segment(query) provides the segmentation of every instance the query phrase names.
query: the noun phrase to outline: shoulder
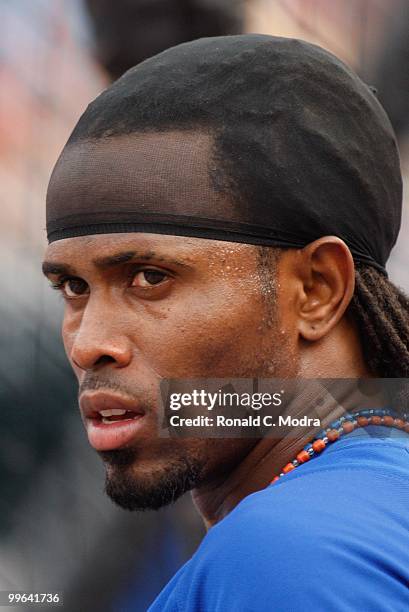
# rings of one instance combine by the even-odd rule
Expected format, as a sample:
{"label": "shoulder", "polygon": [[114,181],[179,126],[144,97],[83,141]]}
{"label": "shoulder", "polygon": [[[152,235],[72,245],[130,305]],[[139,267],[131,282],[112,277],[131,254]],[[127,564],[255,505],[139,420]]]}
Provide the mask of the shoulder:
{"label": "shoulder", "polygon": [[[337,473],[327,480],[312,474],[275,485],[247,497],[222,521],[210,530],[196,554],[185,568],[178,590],[184,600],[194,602],[195,609],[214,611],[236,608],[242,610],[302,610],[308,604],[318,609],[354,610],[355,597],[361,598],[365,609],[380,609],[381,602],[395,601],[398,609],[401,604],[409,605],[409,593],[403,586],[408,578],[409,556],[409,531],[395,523],[383,535],[381,526],[385,525],[384,504],[374,501],[372,513],[369,492],[373,482],[362,483],[362,473],[356,482],[349,472]],[[357,482],[361,482],[361,489],[357,489]],[[407,542],[403,548],[402,538]]]}
{"label": "shoulder", "polygon": [[222,521],[211,529],[204,540],[198,554],[198,563],[211,561],[214,567],[216,561],[233,573],[241,571],[240,565],[245,564],[247,574],[254,573],[257,578],[264,573],[269,575],[273,565],[277,581],[277,570],[280,566],[286,574],[290,568],[305,572],[308,568],[298,567],[298,559],[301,565],[304,559],[311,558],[311,554],[319,549],[321,560],[325,552],[323,539],[324,532],[329,533],[338,526],[338,514],[330,512],[327,503],[321,503],[327,495],[313,478],[308,484],[303,478],[283,486],[275,485],[249,496]]}
{"label": "shoulder", "polygon": [[[344,456],[335,469],[331,460],[294,471],[275,484],[247,497],[227,516],[209,531],[195,555],[165,590],[158,610],[200,610],[204,612],[220,612],[231,609],[262,612],[273,609],[295,612],[309,606],[316,610],[335,610],[349,612],[353,609],[378,610],[409,609],[409,516],[407,512],[409,501],[409,484],[406,451],[401,450],[394,470],[383,458],[388,447],[378,443],[379,458],[373,450],[369,458],[369,447],[353,461]],[[397,470],[404,456],[406,469]]]}

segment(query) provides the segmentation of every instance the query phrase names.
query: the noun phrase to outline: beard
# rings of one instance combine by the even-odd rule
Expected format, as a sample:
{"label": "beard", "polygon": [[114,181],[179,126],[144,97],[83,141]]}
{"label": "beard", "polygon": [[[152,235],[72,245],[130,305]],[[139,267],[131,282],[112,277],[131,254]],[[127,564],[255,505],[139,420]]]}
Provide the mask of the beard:
{"label": "beard", "polygon": [[138,450],[129,448],[112,451],[100,451],[99,454],[102,458],[106,466],[105,492],[115,504],[123,509],[131,511],[152,510],[157,510],[174,502],[185,493],[201,484],[203,471],[206,463],[205,459],[198,456],[193,456],[189,453],[181,453],[177,456],[170,457],[163,465],[157,465],[145,471],[139,467]]}

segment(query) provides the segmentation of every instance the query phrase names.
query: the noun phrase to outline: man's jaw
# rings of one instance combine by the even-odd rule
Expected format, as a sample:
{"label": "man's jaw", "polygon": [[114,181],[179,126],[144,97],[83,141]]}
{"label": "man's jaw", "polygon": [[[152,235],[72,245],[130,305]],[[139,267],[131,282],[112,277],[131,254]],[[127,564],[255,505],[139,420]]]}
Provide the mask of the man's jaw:
{"label": "man's jaw", "polygon": [[102,451],[98,453],[106,465],[106,474],[105,491],[114,503],[127,510],[137,510],[158,509],[176,501],[182,495],[195,487],[201,482],[204,465],[202,460],[198,457],[188,457],[185,453],[169,455],[165,452],[160,457],[160,452],[157,448],[156,458],[147,459],[143,449],[133,448],[125,448],[112,451]]}

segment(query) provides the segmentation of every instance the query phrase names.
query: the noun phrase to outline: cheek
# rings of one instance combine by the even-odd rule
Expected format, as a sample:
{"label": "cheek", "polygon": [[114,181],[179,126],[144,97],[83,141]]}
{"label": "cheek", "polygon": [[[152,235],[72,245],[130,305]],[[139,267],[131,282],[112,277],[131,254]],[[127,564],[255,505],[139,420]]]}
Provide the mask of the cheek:
{"label": "cheek", "polygon": [[74,317],[70,316],[65,313],[64,318],[62,324],[61,331],[63,343],[66,355],[77,377],[79,379],[81,370],[75,366],[75,365],[72,361],[71,356],[72,350],[75,340],[80,324],[80,320],[76,321]]}
{"label": "cheek", "polygon": [[143,348],[144,355],[149,361],[152,368],[165,377],[234,376],[244,372],[260,352],[263,339],[263,313],[261,296],[252,292],[237,294],[219,291],[209,296],[192,297],[188,300],[175,304],[162,314],[162,318],[156,320],[155,326],[150,325],[145,337],[148,341]]}
{"label": "cheek", "polygon": [[68,358],[69,358],[74,341],[75,336],[72,327],[69,323],[65,315],[62,325],[61,331],[64,347]]}

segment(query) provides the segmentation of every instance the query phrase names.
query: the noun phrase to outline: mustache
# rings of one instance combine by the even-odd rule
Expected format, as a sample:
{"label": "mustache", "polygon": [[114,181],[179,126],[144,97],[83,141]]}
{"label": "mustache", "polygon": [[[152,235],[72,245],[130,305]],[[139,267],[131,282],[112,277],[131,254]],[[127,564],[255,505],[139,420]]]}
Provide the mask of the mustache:
{"label": "mustache", "polygon": [[[85,376],[84,380],[80,384],[78,391],[79,396],[86,391],[95,391],[99,389],[105,389],[111,391],[119,391],[124,394],[125,390],[125,387],[117,382],[111,379],[90,377]],[[125,395],[132,395],[127,390]]]}
{"label": "mustache", "polygon": [[135,388],[131,390],[128,386],[118,382],[118,381],[111,377],[103,376],[97,376],[94,374],[86,374],[79,386],[78,394],[79,396],[86,391],[93,390],[102,390],[118,392],[122,395],[129,396],[136,399],[141,395],[141,392],[135,392]]}

